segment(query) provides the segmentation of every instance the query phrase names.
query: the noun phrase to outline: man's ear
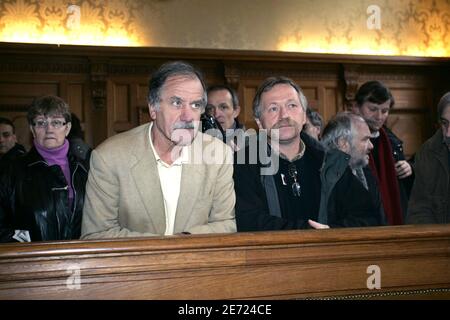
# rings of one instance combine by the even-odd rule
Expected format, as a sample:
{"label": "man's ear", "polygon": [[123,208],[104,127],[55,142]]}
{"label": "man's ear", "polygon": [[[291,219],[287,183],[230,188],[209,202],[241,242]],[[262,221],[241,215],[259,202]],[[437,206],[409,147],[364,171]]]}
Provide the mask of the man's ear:
{"label": "man's ear", "polygon": [[67,137],[70,132],[72,124],[71,122],[68,122],[66,128],[66,132],[65,136]]}
{"label": "man's ear", "polygon": [[349,153],[350,151],[350,145],[349,141],[342,137],[341,136],[338,140],[338,146],[340,150],[346,153]]}
{"label": "man's ear", "polygon": [[36,136],[34,129],[34,128],[31,124],[29,127],[33,137],[34,139]]}
{"label": "man's ear", "polygon": [[237,107],[233,109],[233,118],[237,118],[240,113],[241,109],[240,106],[235,106]]}
{"label": "man's ear", "polygon": [[355,102],[354,104],[352,104],[351,108],[351,112],[358,115],[361,115],[360,109],[356,104]]}
{"label": "man's ear", "polygon": [[155,106],[150,104],[151,103],[148,103],[149,113],[151,120],[155,120],[156,118],[156,113]]}
{"label": "man's ear", "polygon": [[264,129],[259,119],[257,118],[255,118],[255,122],[256,122],[260,130],[263,130]]}

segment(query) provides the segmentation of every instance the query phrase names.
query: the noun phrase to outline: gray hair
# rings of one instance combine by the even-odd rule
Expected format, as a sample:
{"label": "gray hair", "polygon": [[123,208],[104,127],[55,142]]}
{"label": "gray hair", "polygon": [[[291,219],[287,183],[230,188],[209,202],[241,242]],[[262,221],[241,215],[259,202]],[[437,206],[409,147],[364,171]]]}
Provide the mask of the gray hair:
{"label": "gray hair", "polygon": [[207,100],[205,83],[203,77],[201,73],[191,65],[185,62],[181,61],[176,61],[172,62],[168,62],[160,66],[158,70],[152,74],[151,78],[149,81],[149,87],[148,100],[149,104],[153,106],[157,111],[159,108],[159,103],[161,99],[161,91],[164,85],[168,78],[176,76],[183,76],[190,77],[194,79],[197,78],[200,82],[204,91],[203,98],[205,106]]}
{"label": "gray hair", "polygon": [[229,86],[227,85],[214,85],[209,87],[208,86],[207,92],[208,94],[212,92],[217,91],[225,90],[229,92],[232,98],[233,109],[236,109],[239,105],[239,101],[238,96],[235,90]]}
{"label": "gray hair", "polygon": [[306,116],[313,126],[318,127],[321,129],[322,129],[323,125],[323,120],[320,114],[310,108],[307,108],[306,112]]}
{"label": "gray hair", "polygon": [[262,94],[266,92],[271,90],[275,85],[281,84],[285,84],[289,85],[295,89],[298,94],[303,110],[306,112],[308,106],[306,97],[300,87],[292,80],[286,77],[281,76],[279,77],[270,77],[265,80],[259,87],[257,91],[253,100],[253,112],[255,119],[259,119],[261,115],[261,100]]}
{"label": "gray hair", "polygon": [[47,95],[35,99],[32,103],[27,113],[27,119],[29,124],[33,126],[34,119],[38,116],[43,116],[47,117],[54,116],[63,116],[66,122],[71,122],[71,114],[69,110],[69,106],[64,100],[59,97],[52,95]]}
{"label": "gray hair", "polygon": [[450,92],[448,92],[442,96],[438,104],[438,108],[437,106],[439,121],[442,116],[443,113],[446,108],[446,107],[450,105]]}
{"label": "gray hair", "polygon": [[355,133],[354,130],[354,122],[360,121],[365,123],[365,120],[361,116],[345,111],[337,114],[328,122],[323,131],[322,138],[321,142],[327,151],[328,150],[339,149],[339,140],[343,139],[348,142],[352,145],[352,139]]}

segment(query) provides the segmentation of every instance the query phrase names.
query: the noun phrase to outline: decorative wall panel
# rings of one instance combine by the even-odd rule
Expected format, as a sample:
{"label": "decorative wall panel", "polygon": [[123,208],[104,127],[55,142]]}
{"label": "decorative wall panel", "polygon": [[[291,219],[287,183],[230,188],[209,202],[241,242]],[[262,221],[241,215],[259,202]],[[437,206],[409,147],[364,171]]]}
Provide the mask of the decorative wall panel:
{"label": "decorative wall panel", "polygon": [[404,55],[415,56],[450,56],[450,1],[446,0],[378,0],[347,0],[343,1],[327,0],[254,0],[250,1],[232,0],[79,0],[72,1],[60,0],[3,0],[0,4],[0,41],[65,44],[166,47],[286,51],[324,53]]}

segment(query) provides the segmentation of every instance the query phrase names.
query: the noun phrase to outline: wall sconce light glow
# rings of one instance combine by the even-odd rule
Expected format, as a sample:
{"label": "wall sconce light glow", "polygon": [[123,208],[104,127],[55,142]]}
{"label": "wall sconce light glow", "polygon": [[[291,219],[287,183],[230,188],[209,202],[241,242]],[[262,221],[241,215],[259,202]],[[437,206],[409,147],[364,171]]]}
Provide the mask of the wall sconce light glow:
{"label": "wall sconce light glow", "polygon": [[[118,27],[114,25],[107,25],[99,19],[98,10],[88,8],[85,2],[82,7],[75,5],[70,5],[67,9],[67,21],[64,16],[48,17],[44,24],[35,16],[35,8],[32,4],[28,4],[20,0],[14,4],[5,4],[5,13],[0,19],[0,25],[4,26],[0,31],[0,41],[8,42],[31,43],[70,44],[78,45],[117,46],[141,46],[137,36],[128,32],[123,26]],[[84,15],[80,16],[83,9]]]}
{"label": "wall sconce light glow", "polygon": [[329,43],[323,40],[299,41],[287,39],[279,42],[277,49],[281,51],[294,52],[317,53],[344,54],[377,55],[417,56],[426,57],[446,57],[450,56],[450,48],[445,49],[442,45],[438,44],[431,45],[425,48],[420,48],[412,45],[403,50],[391,44],[382,43],[380,46],[373,43],[367,43],[363,40],[355,41],[350,45],[343,41],[342,43],[338,42]]}
{"label": "wall sconce light glow", "polygon": [[3,29],[0,35],[0,41],[7,42],[32,43],[66,44],[81,45],[114,46],[140,46],[140,42],[123,31],[119,33],[106,32],[87,26],[83,27],[80,31],[67,32],[65,29],[53,31],[52,30],[42,31],[25,22],[18,22]]}

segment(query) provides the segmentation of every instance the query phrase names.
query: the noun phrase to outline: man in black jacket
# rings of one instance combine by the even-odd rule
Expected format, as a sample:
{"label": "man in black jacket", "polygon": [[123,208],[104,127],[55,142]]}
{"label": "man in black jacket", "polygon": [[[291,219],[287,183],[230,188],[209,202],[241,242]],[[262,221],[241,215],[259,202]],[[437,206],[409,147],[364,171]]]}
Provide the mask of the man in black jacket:
{"label": "man in black jacket", "polygon": [[15,128],[14,124],[10,120],[6,118],[0,117],[0,164],[3,164],[9,161],[13,160],[22,155],[26,152],[24,147],[17,143],[17,139],[15,133]]}
{"label": "man in black jacket", "polygon": [[299,87],[290,79],[283,77],[267,78],[258,89],[253,102],[253,110],[256,121],[261,130],[257,139],[250,139],[248,146],[235,154],[234,180],[236,195],[236,219],[238,231],[251,231],[301,229],[310,227],[309,220],[317,220],[320,202],[320,168],[323,158],[323,149],[317,141],[305,134],[301,134],[301,129],[305,123],[307,103],[305,96]]}
{"label": "man in black jacket", "polygon": [[362,117],[346,112],[341,112],[329,121],[324,130],[322,142],[327,150],[321,173],[322,190],[321,199],[321,206],[318,221],[331,227],[358,227],[383,225],[385,221],[383,209],[377,183],[367,166],[369,161],[369,155],[373,147],[370,140],[371,134],[367,124]]}

